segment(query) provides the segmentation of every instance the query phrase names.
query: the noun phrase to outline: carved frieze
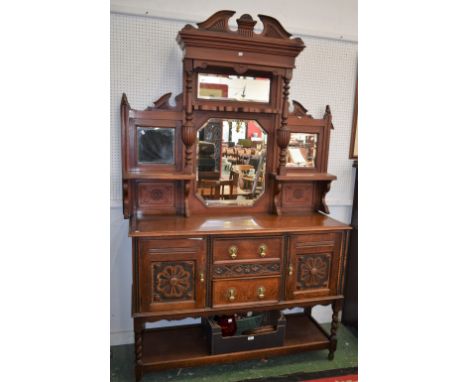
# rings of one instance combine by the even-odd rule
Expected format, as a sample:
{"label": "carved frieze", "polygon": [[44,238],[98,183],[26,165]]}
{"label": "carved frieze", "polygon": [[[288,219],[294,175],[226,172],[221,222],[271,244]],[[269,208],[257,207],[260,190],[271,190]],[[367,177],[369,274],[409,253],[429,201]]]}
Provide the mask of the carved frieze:
{"label": "carved frieze", "polygon": [[153,302],[191,300],[194,298],[193,291],[193,284],[195,268],[195,264],[194,261],[182,261],[178,262],[158,262],[153,264]]}
{"label": "carved frieze", "polygon": [[213,269],[213,277],[232,277],[246,275],[260,275],[278,273],[280,270],[280,263],[253,263],[251,264],[229,264],[215,265]]}

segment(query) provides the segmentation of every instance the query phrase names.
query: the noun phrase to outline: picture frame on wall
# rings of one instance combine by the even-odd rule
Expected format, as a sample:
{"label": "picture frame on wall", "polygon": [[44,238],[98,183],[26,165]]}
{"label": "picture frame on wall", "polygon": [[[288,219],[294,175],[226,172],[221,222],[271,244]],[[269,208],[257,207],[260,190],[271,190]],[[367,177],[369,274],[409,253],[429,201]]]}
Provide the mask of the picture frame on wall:
{"label": "picture frame on wall", "polygon": [[352,159],[357,160],[358,158],[358,80],[356,79],[355,93],[354,102],[354,106],[352,126],[351,137],[349,156],[349,159]]}

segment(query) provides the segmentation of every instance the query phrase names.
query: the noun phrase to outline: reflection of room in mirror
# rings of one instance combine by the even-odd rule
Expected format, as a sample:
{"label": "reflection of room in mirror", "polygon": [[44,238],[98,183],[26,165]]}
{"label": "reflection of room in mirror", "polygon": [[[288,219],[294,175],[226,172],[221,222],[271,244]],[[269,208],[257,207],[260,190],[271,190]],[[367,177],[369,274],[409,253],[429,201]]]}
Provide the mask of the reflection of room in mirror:
{"label": "reflection of room in mirror", "polygon": [[268,78],[245,76],[214,74],[206,74],[200,73],[198,76],[198,98],[206,99],[223,100],[248,101],[253,102],[269,102],[270,86],[270,79]]}
{"label": "reflection of room in mirror", "polygon": [[221,205],[248,206],[253,204],[263,193],[265,188],[265,176],[267,145],[267,134],[257,122],[252,120],[219,119],[213,118],[208,120],[198,132],[197,153],[197,193],[204,201],[206,205],[212,206]]}
{"label": "reflection of room in mirror", "polygon": [[304,167],[315,168],[316,166],[317,147],[318,135],[317,134],[303,133],[291,133],[290,142],[288,148],[287,162],[286,167]]}
{"label": "reflection of room in mirror", "polygon": [[138,127],[137,131],[138,149],[138,163],[159,164],[174,164],[174,128]]}

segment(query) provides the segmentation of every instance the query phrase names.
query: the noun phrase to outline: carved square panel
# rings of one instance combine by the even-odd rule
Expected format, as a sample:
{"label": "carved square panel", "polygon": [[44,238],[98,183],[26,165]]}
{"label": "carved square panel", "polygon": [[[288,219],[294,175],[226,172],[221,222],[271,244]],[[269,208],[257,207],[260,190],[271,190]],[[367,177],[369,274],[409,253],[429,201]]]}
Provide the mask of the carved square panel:
{"label": "carved square panel", "polygon": [[139,203],[140,207],[175,207],[175,190],[174,183],[169,182],[167,183],[139,183],[138,187]]}
{"label": "carved square panel", "polygon": [[156,262],[152,264],[153,272],[152,276],[153,284],[153,302],[164,302],[194,300],[194,285],[195,263],[194,261],[178,261],[176,262]]}
{"label": "carved square panel", "polygon": [[282,199],[282,203],[283,207],[312,207],[312,197],[313,187],[311,184],[301,183],[292,183],[283,185]]}
{"label": "carved square panel", "polygon": [[296,286],[298,290],[304,289],[327,288],[329,284],[330,271],[331,265],[331,253],[323,253],[319,254],[297,255],[297,275]]}

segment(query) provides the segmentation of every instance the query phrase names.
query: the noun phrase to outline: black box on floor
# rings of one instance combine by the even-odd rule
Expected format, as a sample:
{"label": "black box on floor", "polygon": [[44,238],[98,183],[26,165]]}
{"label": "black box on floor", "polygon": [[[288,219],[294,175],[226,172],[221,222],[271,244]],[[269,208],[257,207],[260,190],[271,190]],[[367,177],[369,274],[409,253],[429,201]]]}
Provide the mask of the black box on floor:
{"label": "black box on floor", "polygon": [[284,342],[286,324],[286,320],[281,311],[271,311],[265,312],[262,326],[266,326],[270,325],[274,326],[274,330],[266,333],[238,335],[222,337],[221,328],[213,318],[203,318],[202,322],[207,332],[207,336],[209,345],[210,353],[214,355],[219,354],[267,348],[283,346]]}

